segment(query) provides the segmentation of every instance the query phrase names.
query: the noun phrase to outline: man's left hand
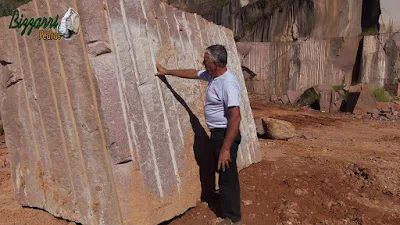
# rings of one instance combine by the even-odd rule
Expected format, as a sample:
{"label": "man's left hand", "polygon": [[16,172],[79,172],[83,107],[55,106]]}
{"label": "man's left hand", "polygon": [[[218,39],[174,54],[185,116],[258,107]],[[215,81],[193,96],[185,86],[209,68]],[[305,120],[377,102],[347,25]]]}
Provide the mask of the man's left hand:
{"label": "man's left hand", "polygon": [[219,156],[218,162],[218,166],[217,168],[219,171],[221,168],[224,173],[225,169],[225,168],[229,168],[229,164],[231,161],[230,154],[230,150],[228,149],[221,149]]}

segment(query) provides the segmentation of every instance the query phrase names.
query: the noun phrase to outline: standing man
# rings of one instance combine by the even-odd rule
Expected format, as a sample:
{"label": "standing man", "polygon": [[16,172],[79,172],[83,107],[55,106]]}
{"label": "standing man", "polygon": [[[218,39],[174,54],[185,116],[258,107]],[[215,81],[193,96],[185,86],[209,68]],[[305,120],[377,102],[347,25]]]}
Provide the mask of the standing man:
{"label": "standing man", "polygon": [[206,49],[203,63],[205,70],[198,71],[193,69],[175,70],[170,70],[166,69],[159,64],[156,65],[158,70],[156,74],[158,76],[168,75],[191,79],[200,79],[208,81],[208,86],[206,94],[206,100],[204,108],[204,112],[207,125],[211,132],[211,140],[213,144],[216,157],[218,158],[218,162],[210,162],[210,166],[216,166],[219,174],[219,191],[221,199],[222,214],[225,219],[218,224],[221,225],[241,225],[240,192],[240,188],[236,161],[238,149],[241,139],[239,128],[241,119],[240,110],[240,86],[235,76],[226,68],[227,62],[227,52],[224,46],[220,45],[212,45]]}

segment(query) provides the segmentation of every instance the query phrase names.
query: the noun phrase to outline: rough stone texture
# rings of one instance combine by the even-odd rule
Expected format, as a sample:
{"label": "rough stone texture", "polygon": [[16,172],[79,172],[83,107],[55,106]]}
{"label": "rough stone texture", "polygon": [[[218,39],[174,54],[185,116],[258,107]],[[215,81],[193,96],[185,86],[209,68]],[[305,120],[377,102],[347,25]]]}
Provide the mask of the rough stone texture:
{"label": "rough stone texture", "polygon": [[289,99],[290,104],[295,105],[296,105],[299,99],[302,94],[302,92],[298,91],[293,91],[289,90],[287,93],[287,95]]}
{"label": "rough stone texture", "polygon": [[397,85],[397,96],[400,96],[400,78]]}
{"label": "rough stone texture", "polygon": [[367,85],[363,84],[358,84],[356,85],[350,86],[348,90],[350,92],[367,92],[369,91],[369,87]]}
{"label": "rough stone texture", "polygon": [[288,104],[289,103],[289,99],[287,95],[283,95],[281,98],[281,99],[283,103],[284,104]]}
{"label": "rough stone texture", "polygon": [[360,82],[368,84],[371,86],[376,86],[380,87],[384,86],[398,83],[400,67],[399,46],[400,42],[396,45],[396,38],[400,38],[400,34],[394,33],[389,33],[385,34],[382,34],[378,36],[364,36],[363,41],[362,56],[361,60],[360,75]]}
{"label": "rough stone texture", "polygon": [[295,127],[289,122],[281,120],[270,118],[263,118],[262,121],[263,126],[265,133],[268,138],[282,140],[289,139],[295,136]]}
{"label": "rough stone texture", "polygon": [[332,90],[324,90],[319,93],[320,99],[319,101],[320,109],[321,112],[329,112],[330,110],[331,100],[332,94]]}
{"label": "rough stone texture", "polygon": [[342,102],[342,98],[339,92],[340,90],[336,91],[331,84],[325,84],[323,85],[317,85],[313,87],[315,93],[319,95],[320,96],[319,101],[320,111],[323,112],[331,112],[329,113],[339,112]]}
{"label": "rough stone texture", "polygon": [[387,112],[391,112],[392,104],[389,102],[377,102],[377,109],[381,111]]}
{"label": "rough stone texture", "polygon": [[367,114],[367,113],[372,111],[377,108],[377,102],[373,94],[368,92],[351,92],[353,93],[349,93],[347,102],[346,111],[348,112],[352,112],[355,114]]}
{"label": "rough stone texture", "polygon": [[280,96],[284,95],[289,91],[299,91],[302,93],[307,89],[320,84],[338,85],[342,83],[350,85],[352,81],[352,75],[358,48],[360,38],[335,38],[326,40],[316,40],[310,39],[293,43],[261,43],[241,42],[237,43],[238,50],[242,58],[242,65],[248,68],[257,75],[251,79],[246,79],[246,85],[249,92],[253,94],[264,95],[267,99],[272,95],[276,95]]}
{"label": "rough stone texture", "polygon": [[[19,8],[26,17],[63,15],[70,6],[80,14],[81,32],[71,41],[39,41],[39,32],[35,29],[30,36],[19,36],[20,30],[8,30],[0,35],[0,60],[11,64],[1,65],[2,87],[1,112],[6,132],[7,145],[10,152],[12,177],[17,199],[22,205],[41,208],[57,216],[86,224],[156,224],[182,213],[195,204],[200,196],[200,188],[214,188],[214,173],[209,171],[209,142],[203,116],[203,100],[207,84],[201,81],[154,77],[156,60],[170,68],[201,68],[203,49],[209,45],[219,43],[227,46],[229,57],[228,66],[237,76],[242,86],[241,101],[242,122],[240,129],[243,136],[237,163],[242,168],[260,160],[256,130],[232,33],[227,29],[213,24],[194,14],[184,13],[155,0],[137,1],[110,1],[103,2],[95,0],[80,1],[70,0],[55,1],[35,0]],[[2,17],[0,21],[1,27],[8,27],[11,17]]]}
{"label": "rough stone texture", "polygon": [[258,135],[264,135],[265,133],[263,126],[263,123],[261,118],[255,118],[256,131]]}
{"label": "rough stone texture", "polygon": [[215,1],[206,1],[206,7],[196,4],[191,7],[192,11],[198,12],[203,15],[209,20],[232,29],[237,40],[243,41],[259,42],[282,41],[294,41],[303,37],[323,38],[338,37],[354,37],[360,35],[361,31],[362,0],[308,0],[304,1],[296,0],[263,1],[251,0],[246,3],[239,0],[232,0],[223,7]]}
{"label": "rough stone texture", "polygon": [[400,101],[398,100],[396,101],[392,101],[392,105],[391,103],[392,106],[392,109],[395,111],[400,111]]}
{"label": "rough stone texture", "polygon": [[272,101],[270,102],[274,102],[278,101],[278,96],[276,95],[271,95],[270,99]]}

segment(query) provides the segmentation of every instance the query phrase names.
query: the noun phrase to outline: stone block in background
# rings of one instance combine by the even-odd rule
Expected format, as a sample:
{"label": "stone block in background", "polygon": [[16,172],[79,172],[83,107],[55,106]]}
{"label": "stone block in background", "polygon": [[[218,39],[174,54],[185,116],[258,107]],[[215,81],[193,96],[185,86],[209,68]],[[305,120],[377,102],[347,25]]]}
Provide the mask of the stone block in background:
{"label": "stone block in background", "polygon": [[285,105],[289,103],[289,99],[287,95],[283,95],[281,98],[283,104]]}
{"label": "stone block in background", "polygon": [[296,105],[302,93],[301,91],[293,91],[289,90],[287,93],[287,95],[289,99],[290,104],[295,105]]}
{"label": "stone block in background", "polygon": [[347,86],[351,86],[353,69],[357,56],[358,46],[360,41],[360,37],[351,37],[347,38],[335,38],[320,40],[310,38],[305,40],[299,40],[292,43],[240,42],[236,43],[241,59],[242,65],[257,74],[254,78],[246,80],[246,86],[250,94],[263,95],[268,98],[273,95],[281,96],[288,94],[288,91],[299,91],[302,93],[306,90],[316,85],[321,85],[325,84],[331,86],[339,85],[343,83]]}
{"label": "stone block in background", "polygon": [[367,114],[367,113],[372,111],[377,108],[377,102],[373,94],[368,92],[353,92],[348,94],[348,96],[346,108],[346,112],[352,112],[355,114]]}
{"label": "stone block in background", "polygon": [[331,103],[332,95],[332,90],[326,90],[319,92],[320,100],[319,98],[320,111],[323,112],[329,112]]}
{"label": "stone block in background", "polygon": [[[20,36],[21,29],[9,30],[0,34],[0,60],[11,63],[1,70],[2,82],[2,103],[1,114],[6,132],[6,141],[10,154],[12,178],[18,202],[25,206],[41,208],[58,217],[90,225],[105,224],[119,225],[126,224],[158,224],[184,212],[200,199],[201,190],[214,189],[214,172],[210,170],[209,141],[203,115],[203,101],[207,84],[198,80],[187,80],[169,77],[155,77],[155,62],[159,61],[168,68],[191,68],[200,69],[205,47],[214,44],[222,44],[227,47],[229,58],[228,67],[237,77],[241,85],[241,127],[242,140],[238,156],[238,166],[243,168],[261,159],[252,113],[233,36],[230,30],[213,24],[194,14],[185,13],[155,0],[137,1],[74,1],[66,0],[54,1],[36,0],[20,7],[26,18],[58,14],[62,16],[71,7],[80,14],[81,30],[72,40],[50,41],[39,40],[39,30],[33,30],[30,36]],[[11,17],[2,17],[0,21],[1,27],[8,27]]]}

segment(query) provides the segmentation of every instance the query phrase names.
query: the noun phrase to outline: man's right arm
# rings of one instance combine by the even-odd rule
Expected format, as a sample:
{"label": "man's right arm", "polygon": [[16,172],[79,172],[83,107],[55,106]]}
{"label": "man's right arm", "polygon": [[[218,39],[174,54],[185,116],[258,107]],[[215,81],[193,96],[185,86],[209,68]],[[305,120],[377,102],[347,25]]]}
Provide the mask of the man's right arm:
{"label": "man's right arm", "polygon": [[158,62],[156,65],[158,72],[154,75],[157,76],[162,76],[169,75],[183,78],[190,79],[199,79],[198,72],[197,70],[191,69],[172,70],[164,69],[166,68],[162,67]]}

